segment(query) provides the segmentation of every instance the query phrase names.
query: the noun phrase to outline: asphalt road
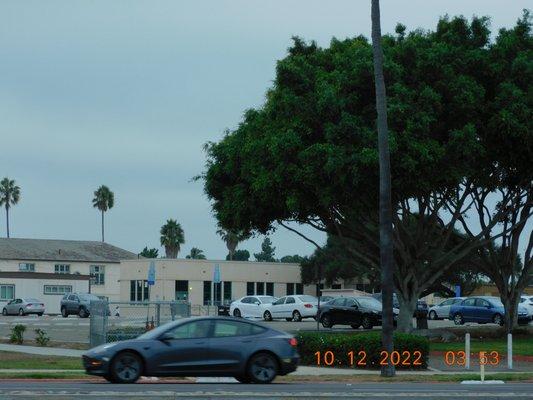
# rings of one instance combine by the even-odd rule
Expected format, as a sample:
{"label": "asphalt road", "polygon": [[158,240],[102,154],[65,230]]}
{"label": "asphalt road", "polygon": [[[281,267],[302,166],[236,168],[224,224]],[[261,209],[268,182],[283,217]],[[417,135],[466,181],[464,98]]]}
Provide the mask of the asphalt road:
{"label": "asphalt road", "polygon": [[[22,324],[27,326],[25,337],[31,340],[35,335],[34,330],[38,328],[45,330],[53,342],[70,342],[89,343],[89,331],[90,319],[82,319],[76,316],[69,316],[67,319],[60,316],[44,316],[40,317],[33,315],[21,317],[19,316],[0,316],[0,338],[7,338],[13,325]],[[301,322],[278,321],[267,322],[261,321],[278,329],[291,333],[295,333],[301,330],[316,330],[317,323],[313,320],[305,320]],[[453,326],[453,322],[448,320],[430,321],[428,323],[429,328],[443,328]],[[130,322],[122,318],[111,317],[110,319],[114,325],[121,326],[125,326],[130,324]],[[354,331],[348,326],[336,326],[331,329],[337,331]],[[497,326],[492,324],[487,324],[487,326]],[[320,326],[321,331],[325,329]],[[373,329],[380,329],[380,327],[376,327]]]}
{"label": "asphalt road", "polygon": [[533,399],[533,384],[523,383],[508,383],[497,385],[465,385],[457,383],[396,383],[392,384],[376,383],[339,384],[321,383],[254,385],[214,383],[198,383],[194,384],[184,383],[119,385],[95,383],[57,382],[28,382],[2,381],[0,388],[0,398],[4,400],[13,399],[56,399],[60,400],[75,399],[148,399],[152,400],[185,399],[313,399],[385,399],[389,398],[422,399],[466,399],[470,398],[483,399]]}

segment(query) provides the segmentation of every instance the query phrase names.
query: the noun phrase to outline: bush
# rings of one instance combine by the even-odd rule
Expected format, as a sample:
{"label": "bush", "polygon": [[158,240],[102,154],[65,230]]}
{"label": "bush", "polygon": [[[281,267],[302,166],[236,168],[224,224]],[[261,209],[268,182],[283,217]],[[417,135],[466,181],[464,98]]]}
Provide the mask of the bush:
{"label": "bush", "polygon": [[381,332],[355,333],[301,332],[296,337],[298,341],[298,348],[302,365],[346,367],[373,369],[379,369],[381,361],[394,364],[397,369],[427,369],[429,349],[429,340],[421,336],[410,334],[394,333],[394,348],[398,353],[391,355],[382,352]]}
{"label": "bush", "polygon": [[17,324],[11,329],[10,342],[13,343],[19,344],[23,344],[24,339],[23,338],[23,334],[26,330],[26,326],[25,325]]}
{"label": "bush", "polygon": [[38,328],[34,330],[37,336],[36,336],[35,340],[39,346],[46,346],[50,340],[50,339],[45,331],[41,329]]}

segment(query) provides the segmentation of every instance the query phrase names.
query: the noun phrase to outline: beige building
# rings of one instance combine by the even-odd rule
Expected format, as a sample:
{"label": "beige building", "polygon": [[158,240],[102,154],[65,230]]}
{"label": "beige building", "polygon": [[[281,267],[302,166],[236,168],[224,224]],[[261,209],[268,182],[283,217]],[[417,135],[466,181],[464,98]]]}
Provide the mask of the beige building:
{"label": "beige building", "polygon": [[[317,287],[301,285],[300,264],[238,261],[222,261],[187,259],[138,259],[134,260],[123,260],[121,264],[120,293],[120,301],[131,301],[160,300],[164,301],[179,300],[187,300],[194,305],[216,304],[239,298],[248,295],[270,295],[279,297],[289,294],[315,294]],[[155,284],[149,288],[148,283],[148,272],[151,261],[155,263]],[[215,283],[215,269],[218,264],[220,283]]]}
{"label": "beige building", "polygon": [[65,293],[74,292],[89,292],[114,300],[118,300],[120,296],[120,288],[119,284],[121,269],[120,264],[121,260],[137,258],[136,254],[127,251],[105,243],[93,241],[54,240],[6,238],[0,238],[0,308],[7,302],[15,298],[31,297],[44,301],[47,313],[58,313],[60,300]]}

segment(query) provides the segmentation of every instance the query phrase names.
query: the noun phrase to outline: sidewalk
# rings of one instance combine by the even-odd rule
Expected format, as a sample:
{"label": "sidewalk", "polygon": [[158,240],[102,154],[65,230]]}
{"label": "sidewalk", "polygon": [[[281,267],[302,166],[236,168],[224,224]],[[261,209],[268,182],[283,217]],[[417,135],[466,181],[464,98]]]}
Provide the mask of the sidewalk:
{"label": "sidewalk", "polygon": [[15,352],[31,354],[39,355],[54,356],[73,357],[80,358],[85,351],[86,350],[79,350],[60,348],[46,347],[28,346],[22,345],[4,344],[0,344],[0,351]]}

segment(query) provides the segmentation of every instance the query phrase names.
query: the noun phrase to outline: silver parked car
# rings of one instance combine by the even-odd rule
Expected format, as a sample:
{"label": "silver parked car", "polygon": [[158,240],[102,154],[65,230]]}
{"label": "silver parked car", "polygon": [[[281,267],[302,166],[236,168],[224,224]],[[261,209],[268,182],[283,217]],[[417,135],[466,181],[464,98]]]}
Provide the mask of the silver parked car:
{"label": "silver parked car", "polygon": [[16,298],[5,305],[2,311],[3,316],[10,315],[18,315],[22,316],[30,314],[36,314],[41,317],[45,311],[45,307],[42,301],[35,298]]}
{"label": "silver parked car", "polygon": [[437,305],[433,306],[429,309],[429,313],[428,315],[429,319],[434,320],[441,319],[445,319],[449,318],[450,309],[452,305],[460,303],[466,298],[464,297],[458,297],[454,298],[450,298],[444,301]]}

